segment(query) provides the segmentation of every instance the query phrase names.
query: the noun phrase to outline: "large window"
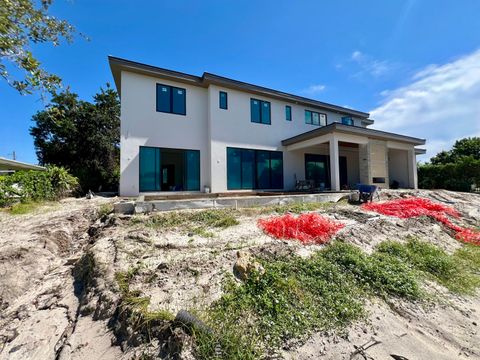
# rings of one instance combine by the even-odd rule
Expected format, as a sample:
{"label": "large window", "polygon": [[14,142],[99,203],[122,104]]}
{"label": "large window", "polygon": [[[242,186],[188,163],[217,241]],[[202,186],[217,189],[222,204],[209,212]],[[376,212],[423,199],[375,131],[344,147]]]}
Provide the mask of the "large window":
{"label": "large window", "polygon": [[347,125],[353,126],[354,125],[354,121],[353,121],[352,117],[348,116],[349,117],[345,116],[347,117],[342,117],[341,120],[342,120],[342,124]]}
{"label": "large window", "polygon": [[186,115],[186,90],[182,88],[179,88],[167,85],[157,84],[156,91],[156,109],[158,112],[173,113],[173,114]]}
{"label": "large window", "polygon": [[285,113],[286,119],[287,121],[291,121],[292,119],[292,110],[291,106],[287,105],[286,107],[285,105]]}
{"label": "large window", "polygon": [[252,189],[283,189],[283,156],[282,152],[274,151],[257,150],[236,148],[227,147],[227,187],[229,190]]}
{"label": "large window", "polygon": [[222,109],[228,109],[228,95],[226,92],[222,91],[220,91],[219,94],[219,108]]}
{"label": "large window", "polygon": [[305,110],[305,123],[308,124],[319,126],[325,126],[326,124],[326,114],[316,112],[308,110]]}
{"label": "large window", "polygon": [[258,123],[267,124],[271,124],[271,119],[270,102],[254,99],[252,97],[251,102],[251,122]]}
{"label": "large window", "polygon": [[139,188],[141,192],[156,191],[200,191],[200,152],[197,150],[189,150],[165,148],[147,147],[141,146],[139,153],[140,164],[139,173]]}

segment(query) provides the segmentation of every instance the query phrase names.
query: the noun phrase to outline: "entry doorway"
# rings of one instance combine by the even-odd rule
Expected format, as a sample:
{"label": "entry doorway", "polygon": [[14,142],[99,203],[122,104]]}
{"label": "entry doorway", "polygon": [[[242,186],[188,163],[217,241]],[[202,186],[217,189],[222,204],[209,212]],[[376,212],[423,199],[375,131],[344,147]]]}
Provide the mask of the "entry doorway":
{"label": "entry doorway", "polygon": [[140,163],[139,170],[139,192],[166,191],[200,191],[200,152],[197,150],[191,150],[164,148],[147,147],[140,147],[139,156]]}
{"label": "entry doorway", "polygon": [[[305,154],[305,179],[313,181],[315,188],[321,191],[331,189],[330,162],[330,155]],[[347,159],[345,156],[339,156],[340,189],[348,188]]]}

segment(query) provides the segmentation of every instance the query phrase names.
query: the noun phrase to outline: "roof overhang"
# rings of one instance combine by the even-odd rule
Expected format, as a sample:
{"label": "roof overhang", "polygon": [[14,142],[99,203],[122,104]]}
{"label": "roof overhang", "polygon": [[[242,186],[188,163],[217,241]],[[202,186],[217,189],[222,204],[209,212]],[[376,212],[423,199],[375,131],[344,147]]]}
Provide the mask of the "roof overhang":
{"label": "roof overhang", "polygon": [[205,72],[201,77],[180,72],[157,67],[112,56],[108,56],[110,66],[118,94],[121,96],[121,71],[127,71],[131,72],[189,84],[202,87],[207,87],[212,84],[236,90],[238,90],[285,101],[305,106],[327,110],[335,113],[348,115],[360,118],[365,125],[371,125],[375,121],[368,119],[369,113],[359,111],[291,94],[256,85],[251,84]]}
{"label": "roof overhang", "polygon": [[337,133],[342,133],[352,135],[363,136],[372,139],[387,140],[400,142],[410,144],[416,146],[425,144],[426,140],[418,138],[392,133],[366,128],[342,124],[340,123],[333,123],[314,130],[300,134],[296,136],[281,141],[283,146],[288,146],[328,134]]}
{"label": "roof overhang", "polygon": [[47,169],[46,168],[41,166],[26,163],[8,159],[4,158],[0,158],[0,169],[1,171],[10,170],[16,171],[21,170],[38,170],[42,171]]}

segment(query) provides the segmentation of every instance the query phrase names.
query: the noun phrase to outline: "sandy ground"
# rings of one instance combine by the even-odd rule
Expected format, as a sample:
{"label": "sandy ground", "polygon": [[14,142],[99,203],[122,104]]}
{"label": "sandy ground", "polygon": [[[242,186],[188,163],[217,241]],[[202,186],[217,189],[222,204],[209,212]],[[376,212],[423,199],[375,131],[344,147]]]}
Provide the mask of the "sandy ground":
{"label": "sandy ground", "polygon": [[[116,272],[141,267],[140,274],[134,277],[131,288],[150,298],[149,310],[168,310],[174,314],[181,309],[205,307],[221,296],[221,281],[225,274],[231,272],[239,248],[264,256],[290,254],[309,256],[319,246],[304,246],[295,242],[274,240],[262,233],[255,224],[259,216],[244,215],[239,218],[240,224],[223,230],[214,230],[214,237],[204,238],[181,231],[156,229],[132,222],[130,216],[115,216],[101,222],[95,218],[95,208],[106,199],[67,199],[57,207],[32,215],[15,217],[0,212],[0,359],[128,359],[140,355],[145,349],[119,337],[118,310],[118,289],[114,277]],[[397,301],[388,304],[378,301],[367,305],[370,315],[368,321],[351,326],[345,335],[318,333],[301,343],[292,342],[279,354],[286,359],[391,359],[391,354],[400,355],[408,359],[480,359],[480,297],[456,297],[438,286],[443,301],[435,306]],[[388,239],[401,241],[411,234],[434,243],[450,252],[461,246],[445,229],[427,218],[402,220],[362,211],[356,206],[340,203],[319,211],[346,224],[338,236],[370,252],[380,242]],[[398,196],[418,195],[452,205],[462,214],[462,225],[480,226],[480,196],[442,191],[383,191],[382,200]],[[95,279],[88,292],[83,291],[73,270],[87,250],[93,256],[95,264]],[[356,348],[373,340],[380,342],[355,355]],[[160,343],[149,344],[149,353],[160,355]],[[183,358],[192,358],[185,353]]]}

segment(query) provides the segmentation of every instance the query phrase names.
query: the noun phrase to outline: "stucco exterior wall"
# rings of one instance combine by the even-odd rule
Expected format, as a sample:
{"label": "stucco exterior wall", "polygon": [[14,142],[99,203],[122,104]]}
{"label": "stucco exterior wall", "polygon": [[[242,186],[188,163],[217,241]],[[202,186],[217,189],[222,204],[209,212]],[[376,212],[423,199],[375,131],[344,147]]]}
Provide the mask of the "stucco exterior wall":
{"label": "stucco exterior wall", "polygon": [[[171,82],[129,72],[122,72],[121,107],[120,169],[121,173],[120,186],[120,195],[125,196],[137,196],[139,192],[139,146],[146,146],[183,149],[200,150],[200,179],[201,189],[210,182],[210,173],[207,165],[209,160],[207,114],[207,90],[204,88]],[[186,89],[186,116],[173,114],[162,113],[156,111],[156,83],[177,86]]]}
{"label": "stucco exterior wall", "polygon": [[[295,188],[295,180],[305,179],[304,153],[321,154],[329,155],[329,148],[324,139],[312,139],[300,149],[294,146],[283,147],[280,141],[318,128],[318,126],[305,124],[305,109],[327,114],[327,124],[341,121],[341,114],[278,100],[237,90],[211,85],[207,88],[170,81],[126,71],[121,71],[121,124],[120,195],[125,196],[137,196],[139,192],[139,146],[200,150],[200,191],[206,186],[210,187],[212,192],[227,192],[227,170],[226,147],[233,147],[279,151],[283,151],[284,175],[284,188],[289,191]],[[359,182],[370,184],[372,177],[386,177],[386,183],[381,187],[388,187],[389,179],[387,148],[399,148],[407,151],[407,167],[411,170],[415,165],[414,147],[399,143],[371,140],[363,136],[344,134],[339,134],[335,137],[340,141],[358,144],[358,148],[348,148],[340,146],[338,155],[347,157],[348,183],[352,186]],[[186,89],[186,116],[156,112],[156,83],[175,86]],[[271,125],[251,123],[250,98],[269,101],[271,105]],[[219,91],[225,91],[228,95],[228,110],[219,109]],[[292,121],[287,121],[285,117],[285,105],[292,106]],[[408,184],[416,184],[416,174],[408,172]],[[361,119],[353,117],[355,126],[363,126]]]}
{"label": "stucco exterior wall", "polygon": [[[288,191],[295,188],[295,175],[298,180],[305,178],[304,159],[304,152],[289,152],[281,145],[281,141],[299,134],[316,129],[319,126],[305,124],[305,110],[324,112],[327,116],[327,124],[334,122],[341,122],[342,115],[290,103],[226,88],[211,85],[208,89],[208,103],[211,154],[210,165],[212,177],[211,192],[227,192],[226,147],[233,147],[283,151],[284,167],[284,186]],[[250,98],[269,101],[271,105],[271,125],[251,123],[250,104]],[[228,93],[228,110],[219,109],[219,91],[224,91]],[[285,117],[285,105],[292,106],[292,121],[287,121]],[[360,119],[354,118],[356,126],[362,126]]]}

